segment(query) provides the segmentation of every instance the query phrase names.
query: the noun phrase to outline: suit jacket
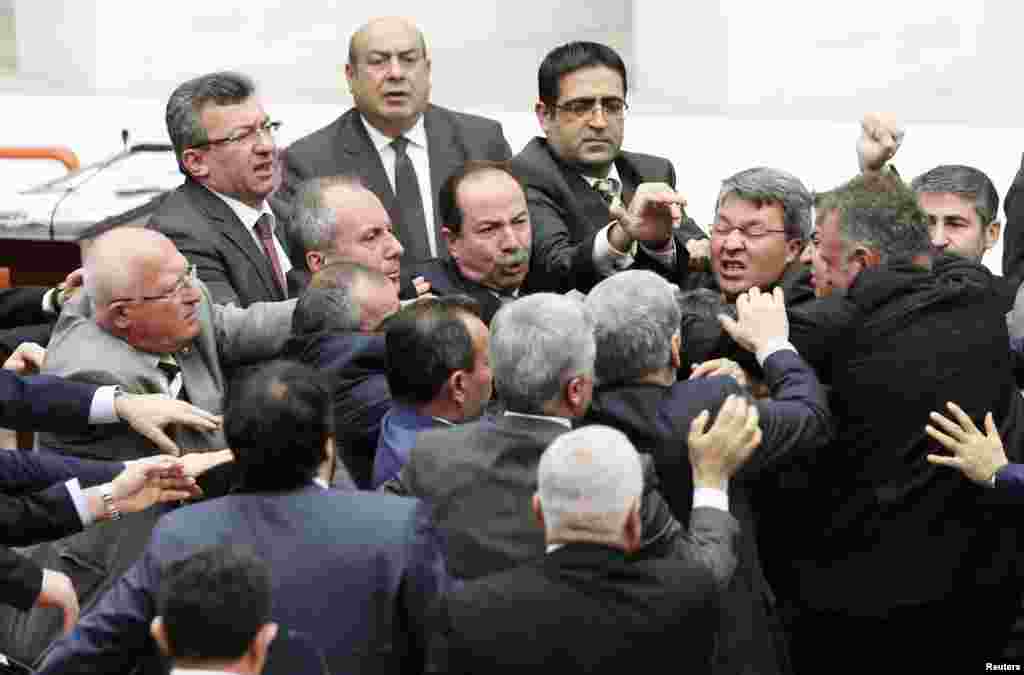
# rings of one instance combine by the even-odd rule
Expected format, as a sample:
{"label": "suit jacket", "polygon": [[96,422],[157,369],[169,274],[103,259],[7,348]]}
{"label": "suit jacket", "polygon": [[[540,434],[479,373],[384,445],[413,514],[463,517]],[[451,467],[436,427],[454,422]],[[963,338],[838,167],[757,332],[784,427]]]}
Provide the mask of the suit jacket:
{"label": "suit jacket", "polygon": [[[174,354],[183,378],[183,388],[189,402],[216,414],[222,413],[226,382],[225,369],[252,364],[277,357],[289,336],[294,300],[277,303],[257,303],[245,309],[232,305],[215,304],[207,287],[200,283],[202,298],[198,305],[200,331],[192,343]],[[48,350],[44,371],[80,382],[119,385],[125,392],[141,394],[169,393],[169,381],[158,365],[158,356],[138,350],[99,327],[92,318],[91,304],[86,297],[77,297],[65,306]],[[71,455],[100,459],[134,459],[155,454],[155,446],[124,423],[89,427],[80,432],[70,428],[40,435],[40,445]],[[180,448],[210,450],[228,447],[221,430],[201,432],[182,428],[175,435]]]}
{"label": "suit jacket", "polygon": [[[572,288],[585,292],[601,280],[594,269],[576,258],[592,258],[593,236],[612,220],[608,206],[595,189],[590,187],[578,172],[558,159],[545,139],[536,137],[512,160],[512,168],[525,186],[533,234],[532,254],[529,274],[536,289],[563,292]],[[668,160],[654,156],[622,151],[614,163],[622,182],[622,201],[628,205],[637,186],[644,182],[663,182],[675,187],[675,170]],[[687,218],[674,233],[676,252],[675,264],[670,270],[638,247],[633,269],[652,269],[682,288],[689,288],[688,254],[684,243],[691,238],[707,238],[695,222]]]}
{"label": "suit jacket", "polygon": [[30,431],[56,427],[79,429],[87,427],[92,399],[98,387],[94,384],[74,382],[49,375],[21,377],[8,370],[0,369],[0,426]]}
{"label": "suit jacket", "polygon": [[[405,233],[398,202],[377,151],[372,144],[359,113],[355,108],[351,108],[329,125],[291,144],[282,154],[284,173],[283,183],[271,200],[276,212],[285,222],[291,220],[297,188],[302,182],[311,178],[347,174],[357,174],[369,189],[377,195],[390,215],[395,234],[405,248],[403,265],[430,258],[429,251],[413,251],[410,246],[411,238]],[[440,227],[439,191],[445,180],[468,160],[506,161],[512,154],[499,123],[493,120],[454,111],[431,104],[424,113],[424,123],[427,139],[435,222]],[[290,247],[293,265],[305,267],[304,253],[292,230]],[[439,254],[444,246],[437,236]]]}
{"label": "suit jacket", "polygon": [[1022,160],[1021,166],[1005,196],[1004,207],[1006,218],[1005,227],[1003,233],[1004,246],[1003,250],[1002,267],[1003,276],[1009,279],[1012,285],[1019,286],[1024,278],[1024,200],[1021,193],[1024,188],[1024,154]]}
{"label": "suit jacket", "polygon": [[127,673],[141,660],[147,673],[154,671],[155,646],[148,633],[162,566],[213,544],[245,545],[267,562],[271,577],[273,603],[272,620],[307,634],[326,655],[331,673],[422,672],[424,643],[445,584],[443,559],[423,505],[416,501],[382,494],[325,490],[311,485],[297,490],[272,493],[239,493],[180,509],[161,520],[143,557],[111,589],[94,609],[85,613],[73,633],[57,642],[44,660],[40,673]]}
{"label": "suit jacket", "polygon": [[41,588],[42,568],[10,550],[5,546],[24,546],[65,536],[81,530],[81,521],[63,481],[77,477],[83,485],[103,483],[113,479],[123,468],[123,463],[93,462],[47,453],[36,453],[13,450],[0,450],[0,525],[5,533],[0,544],[0,596],[3,602],[25,611],[34,604]]}
{"label": "suit jacket", "polygon": [[285,352],[288,357],[327,373],[332,386],[332,404],[339,456],[356,486],[362,489],[370,489],[373,472],[373,466],[383,418],[393,404],[386,376],[387,358],[384,334],[338,334],[321,332],[308,335],[296,335],[286,345]]}
{"label": "suit jacket", "polygon": [[[506,569],[544,554],[545,546],[543,530],[535,521],[529,504],[537,488],[537,467],[544,449],[568,428],[555,421],[504,415],[464,424],[421,432],[398,481],[411,494],[430,503],[446,546],[451,576],[468,580]],[[738,535],[735,520],[723,513],[724,517],[683,532],[657,491],[658,479],[648,458],[644,459],[645,491],[641,512],[643,535],[641,555],[648,557],[671,556],[706,566],[722,585],[728,582],[735,568],[734,541]]]}
{"label": "suit jacket", "polygon": [[408,461],[411,448],[415,445],[418,433],[423,430],[446,425],[430,416],[422,415],[410,406],[396,403],[383,417],[373,467],[372,489],[377,489],[386,481],[397,478],[401,469]]}
{"label": "suit jacket", "polygon": [[[808,364],[792,350],[779,350],[764,361],[765,382],[771,388],[772,400],[758,401],[763,440],[754,455],[729,483],[730,510],[742,526],[738,569],[723,597],[723,623],[720,649],[716,658],[716,673],[785,674],[790,666],[776,615],[774,594],[764,575],[757,546],[757,513],[772,506],[755,504],[754,487],[761,478],[799,457],[808,457],[827,445],[833,433],[825,392]],[[652,452],[662,480],[663,492],[677,518],[686,521],[692,502],[692,472],[685,445],[692,420],[705,408],[715,414],[728,395],[742,393],[732,377],[714,377],[680,381],[669,387],[646,384],[615,385],[597,389],[586,421],[609,425],[626,433],[641,452]]]}
{"label": "suit jacket", "polygon": [[998,471],[995,478],[995,488],[999,490],[1016,501],[1024,500],[1024,464],[1014,463],[1010,463]]}
{"label": "suit jacket", "polygon": [[[680,564],[678,560],[658,559],[635,560],[615,549],[592,544],[572,543],[513,569],[471,581],[447,597],[447,631],[450,673],[513,673],[536,672],[621,674],[636,669],[640,663],[671,663],[673,671],[684,673],[711,673],[718,605],[717,590],[712,577],[704,567]],[[686,641],[681,649],[677,639]]]}
{"label": "suit jacket", "polygon": [[0,289],[0,328],[6,329],[31,324],[49,323],[53,317],[48,314],[43,310],[42,303],[43,298],[48,290],[48,287],[16,287]]}
{"label": "suit jacket", "polygon": [[495,291],[463,277],[456,264],[451,258],[430,260],[413,266],[410,272],[411,277],[421,276],[431,284],[430,292],[436,296],[458,295],[466,295],[474,299],[480,306],[480,316],[484,323],[489,325],[492,318],[502,306],[502,300]]}
{"label": "suit jacket", "polygon": [[[272,266],[266,254],[251,233],[227,204],[208,189],[191,178],[187,178],[183,184],[165,197],[151,217],[147,227],[160,231],[171,239],[189,262],[196,265],[198,276],[207,285],[214,302],[221,304],[235,304],[244,307],[256,302],[269,302],[285,300],[284,293],[276,281]],[[280,224],[277,229],[278,239],[287,247]]]}

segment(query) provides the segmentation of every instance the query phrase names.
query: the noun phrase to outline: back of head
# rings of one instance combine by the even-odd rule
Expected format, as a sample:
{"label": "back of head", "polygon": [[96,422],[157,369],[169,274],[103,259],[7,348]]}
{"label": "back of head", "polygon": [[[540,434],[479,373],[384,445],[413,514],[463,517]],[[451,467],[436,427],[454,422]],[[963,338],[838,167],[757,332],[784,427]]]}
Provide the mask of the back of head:
{"label": "back of head", "polygon": [[552,110],[554,105],[558,102],[560,81],[563,76],[584,68],[600,66],[609,68],[621,74],[623,85],[623,96],[627,94],[627,77],[625,64],[620,56],[611,48],[601,43],[582,41],[577,41],[562,45],[549,52],[540,65],[538,72],[538,90],[540,100]]}
{"label": "back of head", "polygon": [[327,458],[326,441],[334,434],[330,387],[321,372],[290,361],[275,361],[263,367],[245,379],[230,391],[224,417],[225,436],[235,455],[236,462],[243,476],[244,487],[250,490],[284,490],[297,488],[310,482],[320,466]]}
{"label": "back of head", "polygon": [[538,468],[538,492],[549,541],[556,540],[561,542],[586,541],[613,543],[618,540],[630,511],[638,503],[643,489],[642,470],[637,452],[624,434],[607,426],[591,425],[563,434],[553,441],[543,453]]}
{"label": "back of head", "polygon": [[916,177],[911,184],[911,189],[916,193],[950,193],[959,195],[973,203],[980,223],[984,226],[998,219],[999,197],[997,190],[987,175],[978,169],[963,165],[940,165]]}
{"label": "back of head", "polygon": [[585,303],[593,319],[597,353],[595,367],[596,377],[602,386],[624,383],[671,366],[672,337],[680,331],[680,313],[672,285],[655,273],[648,271],[630,270],[616,274],[602,281],[589,292]]}
{"label": "back of head", "polygon": [[390,282],[386,276],[359,263],[342,261],[330,264],[314,274],[307,289],[298,300],[292,319],[292,331],[294,335],[306,335],[319,332],[358,332],[361,328],[364,316],[364,305],[370,292],[375,288],[390,288]]}
{"label": "back of head", "polygon": [[220,663],[237,661],[248,651],[260,629],[270,621],[271,603],[271,583],[268,569],[262,560],[246,549],[228,546],[214,546],[167,565],[163,571],[157,599],[157,612],[161,619],[167,648],[172,659],[195,663]]}
{"label": "back of head", "polygon": [[681,312],[680,330],[681,334],[681,363],[679,371],[682,375],[690,373],[693,365],[715,357],[721,354],[724,348],[722,342],[725,336],[718,319],[718,315],[725,314],[737,320],[736,305],[725,301],[720,293],[703,288],[689,291],[677,291],[676,300]]}
{"label": "back of head", "polygon": [[812,226],[812,195],[798,178],[782,170],[768,167],[757,167],[742,171],[726,179],[722,183],[716,206],[716,212],[725,197],[734,197],[751,202],[758,208],[765,204],[775,203],[781,205],[786,239],[804,242],[810,237]]}
{"label": "back of head", "polygon": [[502,307],[491,321],[490,356],[496,390],[509,409],[516,412],[542,414],[545,403],[557,398],[564,383],[576,375],[590,374],[593,370],[596,349],[590,315],[582,303],[568,297],[549,293],[536,293],[519,299]]}
{"label": "back of head", "polygon": [[178,86],[170,96],[166,105],[165,118],[168,134],[179,162],[179,167],[183,173],[188,174],[181,162],[182,153],[187,149],[209,141],[206,130],[200,119],[201,110],[210,102],[221,106],[241,103],[251,97],[255,92],[255,85],[251,79],[241,73],[224,71],[206,74],[188,81]]}
{"label": "back of head", "polygon": [[409,405],[428,404],[438,395],[451,373],[457,370],[473,370],[475,358],[473,341],[463,317],[467,315],[479,316],[479,305],[467,296],[455,295],[436,298],[425,298],[411,304],[389,319],[387,324],[386,341],[388,361],[387,381],[393,398]]}
{"label": "back of head", "polygon": [[816,196],[815,206],[819,213],[838,211],[840,238],[847,247],[859,244],[877,253],[882,264],[894,259],[907,260],[929,255],[932,250],[927,217],[917,202],[916,194],[896,176],[885,173],[859,176],[833,190]]}

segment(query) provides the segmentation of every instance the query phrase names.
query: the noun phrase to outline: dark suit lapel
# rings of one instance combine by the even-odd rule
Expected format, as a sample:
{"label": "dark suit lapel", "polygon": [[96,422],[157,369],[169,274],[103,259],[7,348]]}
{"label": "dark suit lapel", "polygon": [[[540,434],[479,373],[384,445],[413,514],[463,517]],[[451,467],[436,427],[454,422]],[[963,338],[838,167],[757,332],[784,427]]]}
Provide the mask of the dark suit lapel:
{"label": "dark suit lapel", "polygon": [[206,188],[196,183],[189,182],[189,188],[192,192],[193,201],[209,220],[218,223],[221,234],[233,243],[251,262],[266,290],[270,296],[280,300],[284,299],[280,286],[275,282],[274,273],[266,254],[257,243],[246,227],[228,205]]}
{"label": "dark suit lapel", "polygon": [[624,205],[629,205],[639,183],[642,182],[635,168],[624,153],[620,153],[615,162],[615,166],[622,183],[622,201]]}
{"label": "dark suit lapel", "polygon": [[446,257],[445,244],[440,232],[441,224],[440,206],[438,196],[444,181],[458,169],[459,169],[465,160],[467,153],[448,117],[433,106],[429,106],[424,115],[424,123],[428,146],[434,219],[434,235],[439,257]]}
{"label": "dark suit lapel", "polygon": [[587,225],[586,231],[578,233],[571,233],[574,241],[582,241],[595,231],[605,226],[611,219],[611,213],[607,205],[597,191],[589,185],[585,179],[574,171],[567,178],[576,198],[576,203],[582,211],[582,222]]}
{"label": "dark suit lapel", "polygon": [[392,221],[396,237],[401,241],[407,241],[400,230],[401,226],[401,213],[394,191],[386,173],[379,154],[374,146],[358,112],[354,108],[347,113],[339,129],[339,136],[337,140],[341,152],[348,159],[342,164],[357,167],[356,171],[366,186],[380,198]]}

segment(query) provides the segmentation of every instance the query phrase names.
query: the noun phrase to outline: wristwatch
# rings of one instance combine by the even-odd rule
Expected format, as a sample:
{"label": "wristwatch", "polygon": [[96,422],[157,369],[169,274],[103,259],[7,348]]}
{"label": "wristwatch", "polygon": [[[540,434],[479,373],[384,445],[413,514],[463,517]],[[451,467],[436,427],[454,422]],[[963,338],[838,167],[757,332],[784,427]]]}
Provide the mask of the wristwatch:
{"label": "wristwatch", "polygon": [[107,516],[112,520],[116,520],[120,519],[122,514],[115,504],[112,494],[112,490],[109,484],[105,484],[101,486],[100,491]]}

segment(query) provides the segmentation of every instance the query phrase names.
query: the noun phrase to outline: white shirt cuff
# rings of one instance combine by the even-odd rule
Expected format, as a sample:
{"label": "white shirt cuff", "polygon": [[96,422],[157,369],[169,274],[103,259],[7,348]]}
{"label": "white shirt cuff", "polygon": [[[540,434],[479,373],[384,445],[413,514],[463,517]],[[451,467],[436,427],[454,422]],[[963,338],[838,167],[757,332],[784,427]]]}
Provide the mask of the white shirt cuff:
{"label": "white shirt cuff", "polygon": [[83,491],[77,478],[73,478],[65,483],[66,487],[73,502],[76,511],[84,529],[92,524],[94,519],[88,508],[87,501]]}
{"label": "white shirt cuff", "polygon": [[55,292],[59,292],[57,288],[52,288],[45,292],[41,302],[41,305],[43,312],[49,315],[53,315],[52,309],[53,307],[52,300],[52,296]]}
{"label": "white shirt cuff", "polygon": [[117,387],[113,385],[99,387],[96,391],[91,402],[90,408],[89,419],[89,424],[109,424],[119,422],[114,403],[114,397]]}
{"label": "white shirt cuff", "polygon": [[713,508],[729,512],[729,499],[726,491],[714,488],[695,488],[693,492],[692,508],[705,507]]}
{"label": "white shirt cuff", "polygon": [[669,241],[669,245],[661,250],[651,248],[641,242],[639,245],[645,252],[666,267],[671,268],[675,267],[676,251],[676,246],[674,236]]}
{"label": "white shirt cuff", "polygon": [[759,365],[763,368],[765,360],[776,352],[783,350],[790,350],[796,352],[795,348],[787,338],[780,338],[771,341],[761,349],[754,354]]}
{"label": "white shirt cuff", "polygon": [[635,248],[633,252],[621,252],[614,248],[608,240],[608,234],[612,224],[610,223],[600,230],[595,236],[592,256],[595,267],[600,275],[609,276],[619,271],[627,269],[633,265]]}

